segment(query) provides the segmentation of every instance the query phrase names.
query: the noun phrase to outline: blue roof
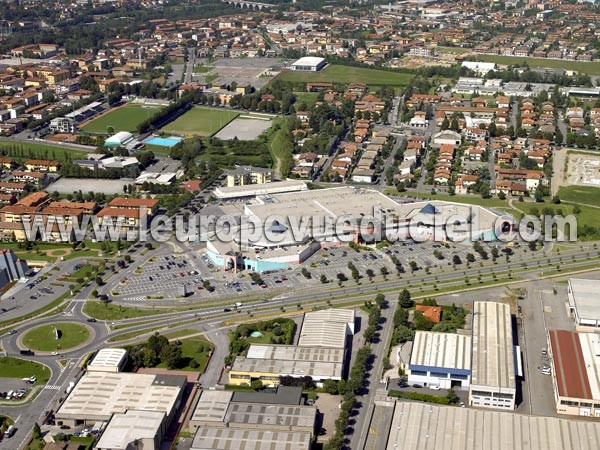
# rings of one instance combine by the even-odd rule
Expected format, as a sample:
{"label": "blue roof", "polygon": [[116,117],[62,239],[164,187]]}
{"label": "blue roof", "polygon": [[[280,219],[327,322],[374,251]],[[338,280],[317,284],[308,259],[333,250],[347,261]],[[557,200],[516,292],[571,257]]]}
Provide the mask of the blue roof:
{"label": "blue roof", "polygon": [[439,213],[439,210],[435,207],[429,203],[423,207],[420,211],[420,213],[427,214],[435,214]]}
{"label": "blue roof", "polygon": [[283,233],[287,231],[287,227],[283,224],[276,220],[274,220],[270,227],[269,226],[268,231],[275,233]]}

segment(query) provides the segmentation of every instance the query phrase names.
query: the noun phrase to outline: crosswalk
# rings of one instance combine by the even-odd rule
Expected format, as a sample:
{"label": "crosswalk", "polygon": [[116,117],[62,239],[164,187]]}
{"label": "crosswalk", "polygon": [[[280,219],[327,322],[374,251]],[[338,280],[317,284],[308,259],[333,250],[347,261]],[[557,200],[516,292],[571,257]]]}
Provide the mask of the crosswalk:
{"label": "crosswalk", "polygon": [[61,389],[61,386],[59,385],[46,385],[45,388],[47,390],[55,390],[57,391]]}
{"label": "crosswalk", "polygon": [[147,300],[147,297],[145,296],[138,296],[134,297],[128,297],[123,300],[127,301],[143,301]]}

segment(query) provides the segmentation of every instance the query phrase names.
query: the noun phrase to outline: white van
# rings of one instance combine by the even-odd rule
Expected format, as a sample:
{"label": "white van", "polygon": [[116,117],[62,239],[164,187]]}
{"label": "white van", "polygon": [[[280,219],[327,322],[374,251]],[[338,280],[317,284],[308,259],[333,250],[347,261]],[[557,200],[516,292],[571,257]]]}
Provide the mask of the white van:
{"label": "white van", "polygon": [[7,438],[11,438],[15,431],[15,429],[13,425],[11,425],[5,430],[4,435]]}
{"label": "white van", "polygon": [[14,394],[14,390],[13,392],[12,390],[8,392],[6,396],[6,400],[10,400],[13,396]]}

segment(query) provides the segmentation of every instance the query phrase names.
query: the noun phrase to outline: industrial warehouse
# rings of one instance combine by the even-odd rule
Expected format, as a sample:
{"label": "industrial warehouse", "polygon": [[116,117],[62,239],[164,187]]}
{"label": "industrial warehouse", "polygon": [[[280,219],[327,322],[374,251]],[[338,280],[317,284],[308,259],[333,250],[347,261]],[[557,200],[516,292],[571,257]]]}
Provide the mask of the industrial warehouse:
{"label": "industrial warehouse", "polygon": [[325,310],[305,313],[299,338],[298,345],[267,345],[251,344],[245,357],[237,356],[229,372],[229,383],[235,385],[250,385],[252,380],[261,380],[263,385],[271,387],[278,386],[282,375],[298,378],[309,377],[319,386],[325,380],[342,380],[347,359],[347,349],[348,341],[354,332],[355,311],[351,310],[330,309]]}
{"label": "industrial warehouse", "polygon": [[88,366],[87,372],[81,377],[55,415],[56,424],[73,427],[84,425],[103,432],[96,448],[103,450],[128,450],[137,441],[144,449],[158,450],[168,428],[182,402],[187,380],[185,376],[179,375],[144,374],[120,372],[126,359],[125,349],[101,349]]}
{"label": "industrial warehouse", "polygon": [[556,405],[556,409],[559,414],[600,417],[600,335],[594,333],[574,332],[563,330],[549,330],[551,358],[553,368],[553,383]]}
{"label": "industrial warehouse", "polygon": [[586,331],[594,331],[600,328],[600,282],[597,280],[570,278],[568,281],[567,307],[570,315],[574,320],[577,330]]}
{"label": "industrial warehouse", "polygon": [[480,450],[485,449],[508,450],[597,450],[600,437],[600,423],[509,413],[505,412],[460,408],[410,402],[396,402],[392,405],[394,409],[386,450],[463,450],[467,449]]}
{"label": "industrial warehouse", "polygon": [[279,386],[276,393],[253,392],[207,391],[202,392],[189,423],[189,431],[195,434],[191,448],[193,450],[226,449],[255,450],[269,450],[275,448],[284,448],[290,450],[308,450],[313,436],[317,412],[316,407],[303,405],[302,391],[301,387],[289,387]]}

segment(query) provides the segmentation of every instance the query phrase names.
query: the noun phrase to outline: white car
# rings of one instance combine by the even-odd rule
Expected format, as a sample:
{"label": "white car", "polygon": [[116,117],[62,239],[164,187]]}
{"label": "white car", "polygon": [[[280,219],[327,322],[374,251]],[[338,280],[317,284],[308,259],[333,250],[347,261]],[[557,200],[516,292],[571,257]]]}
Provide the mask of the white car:
{"label": "white car", "polygon": [[58,354],[58,352],[56,351],[54,351],[50,354],[53,356],[57,356]]}
{"label": "white car", "polygon": [[431,386],[430,389],[437,391],[439,391],[441,388],[438,386]]}

